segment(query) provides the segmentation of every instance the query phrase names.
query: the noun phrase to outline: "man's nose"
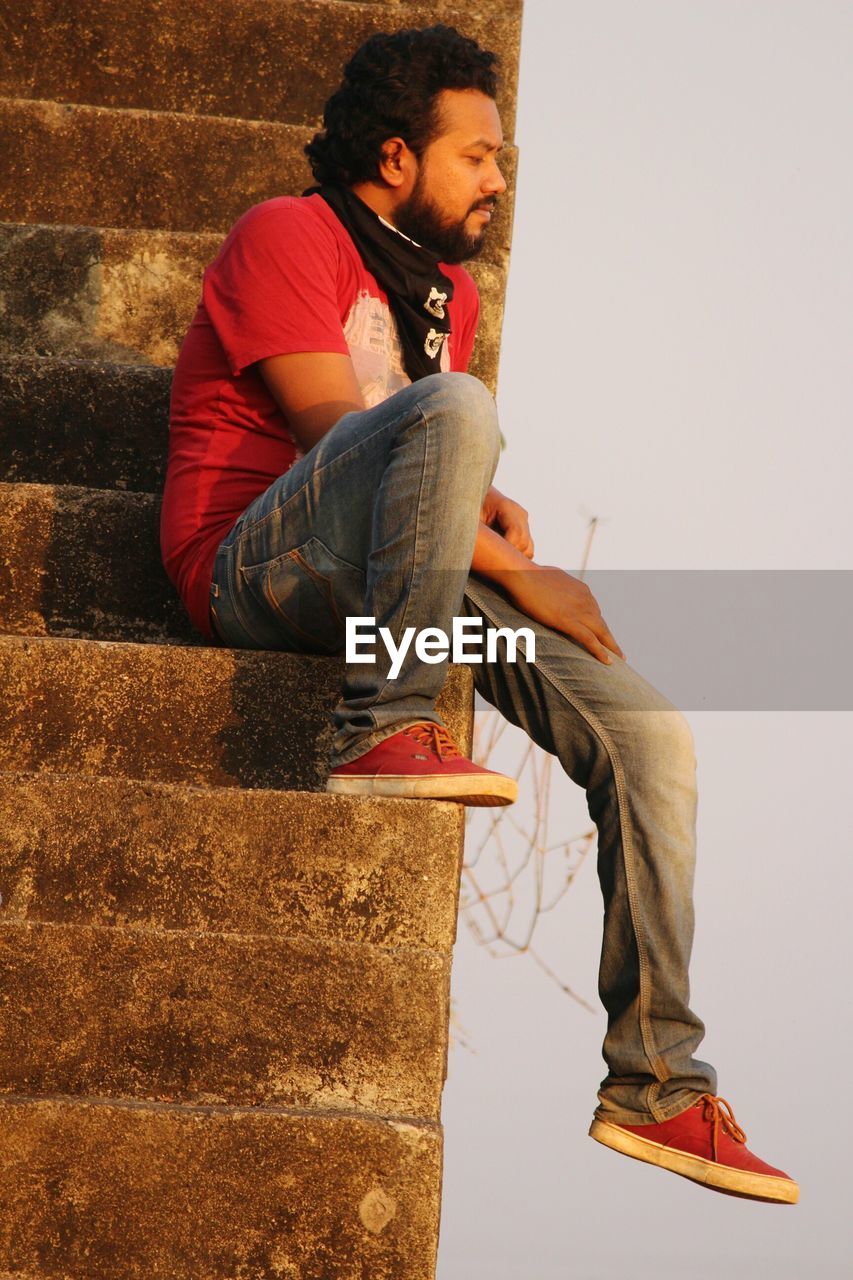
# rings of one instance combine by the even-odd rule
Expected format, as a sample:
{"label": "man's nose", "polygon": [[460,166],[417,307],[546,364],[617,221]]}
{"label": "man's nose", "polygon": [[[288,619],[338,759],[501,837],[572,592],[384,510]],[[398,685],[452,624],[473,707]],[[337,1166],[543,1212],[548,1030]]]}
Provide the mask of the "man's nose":
{"label": "man's nose", "polygon": [[507,189],[507,184],[496,161],[494,161],[487,181],[484,188],[486,194],[502,195]]}

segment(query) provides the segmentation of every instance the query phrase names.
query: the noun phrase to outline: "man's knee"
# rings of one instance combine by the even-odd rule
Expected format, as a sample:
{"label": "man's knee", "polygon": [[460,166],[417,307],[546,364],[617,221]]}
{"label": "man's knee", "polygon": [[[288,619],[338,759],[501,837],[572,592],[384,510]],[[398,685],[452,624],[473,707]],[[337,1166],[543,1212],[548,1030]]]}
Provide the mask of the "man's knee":
{"label": "man's knee", "polygon": [[450,439],[460,447],[466,462],[470,465],[476,455],[481,455],[486,465],[496,466],[500,451],[500,434],[495,400],[488,388],[475,376],[461,372],[446,372],[427,376],[416,384],[420,391],[419,403],[426,419],[445,429]]}
{"label": "man's knee", "polygon": [[626,773],[634,777],[659,777],[680,786],[695,786],[696,761],[694,737],[689,723],[679,708],[628,664],[615,660],[611,667],[590,665],[590,679],[598,674],[597,695],[593,700],[597,714],[613,744]]}
{"label": "man's knee", "polygon": [[619,736],[619,754],[629,787],[639,785],[652,786],[671,799],[678,797],[682,802],[689,794],[695,797],[697,786],[697,765],[693,735],[689,725],[682,713],[673,707],[672,709],[647,709],[632,719],[633,729],[628,726]]}
{"label": "man's knee", "polygon": [[672,765],[681,765],[689,771],[695,770],[696,762],[694,738],[689,724],[682,712],[674,707],[670,709],[646,712],[647,723],[646,728],[649,735],[653,740],[656,750]]}

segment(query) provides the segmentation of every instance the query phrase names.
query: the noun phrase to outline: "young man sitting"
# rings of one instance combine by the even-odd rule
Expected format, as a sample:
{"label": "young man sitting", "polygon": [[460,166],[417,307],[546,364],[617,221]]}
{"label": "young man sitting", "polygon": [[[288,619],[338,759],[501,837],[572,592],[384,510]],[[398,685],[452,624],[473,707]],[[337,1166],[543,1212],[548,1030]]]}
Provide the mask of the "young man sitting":
{"label": "young man sitting", "polygon": [[[590,1133],[609,1147],[712,1187],[756,1199],[796,1202],[797,1183],[751,1154],[726,1100],[717,1097],[714,1067],[694,1057],[705,1027],[688,1006],[696,816],[695,756],[692,735],[682,713],[629,666],[587,586],[557,566],[537,565],[525,510],[492,486],[501,446],[494,399],[467,371],[480,311],[476,285],[461,264],[482,249],[494,208],[504,191],[494,55],[445,26],[371,37],[354,55],[307,152],[319,186],[301,196],[274,198],[250,209],[234,226],[204,277],[203,294],[174,371],[169,462],[162,514],[163,561],[199,631],[226,646],[344,654],[347,619],[369,617],[401,651],[402,637],[434,627],[449,635],[455,617],[490,628],[533,631],[536,654],[512,653],[501,640],[491,660],[471,665],[476,688],[585,789],[590,816],[596,824],[604,919],[599,988],[609,1019],[603,1050],[607,1067]],[[449,661],[424,661],[411,644],[391,673],[392,655],[377,644],[374,664],[346,662],[327,786],[336,793],[453,799],[467,804],[506,804],[515,799],[515,781],[464,758],[434,707]]]}

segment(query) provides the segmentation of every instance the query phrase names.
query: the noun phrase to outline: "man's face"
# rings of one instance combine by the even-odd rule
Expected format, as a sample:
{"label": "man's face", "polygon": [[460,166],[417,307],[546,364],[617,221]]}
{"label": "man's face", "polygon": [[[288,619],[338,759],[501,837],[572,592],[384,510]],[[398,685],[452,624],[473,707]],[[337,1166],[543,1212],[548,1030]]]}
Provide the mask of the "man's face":
{"label": "man's face", "polygon": [[476,90],[443,90],[439,96],[440,133],[423,152],[411,194],[394,209],[393,220],[398,229],[415,241],[439,254],[441,262],[455,263],[475,257],[483,246],[490,217],[498,196],[507,189],[497,163],[497,155],[503,145],[499,115],[494,100]]}

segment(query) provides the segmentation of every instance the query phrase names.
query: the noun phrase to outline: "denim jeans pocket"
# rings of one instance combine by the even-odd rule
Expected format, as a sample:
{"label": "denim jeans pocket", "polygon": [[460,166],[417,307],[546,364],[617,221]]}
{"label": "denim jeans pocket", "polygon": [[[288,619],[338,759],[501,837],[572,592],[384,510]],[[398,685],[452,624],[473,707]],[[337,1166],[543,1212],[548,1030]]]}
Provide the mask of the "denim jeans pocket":
{"label": "denim jeans pocket", "polygon": [[367,581],[364,570],[341,559],[318,538],[312,537],[302,545],[269,560],[253,565],[240,567],[240,575],[255,600],[273,616],[297,649],[333,654],[343,652],[345,640],[345,619],[348,614],[361,614]]}

